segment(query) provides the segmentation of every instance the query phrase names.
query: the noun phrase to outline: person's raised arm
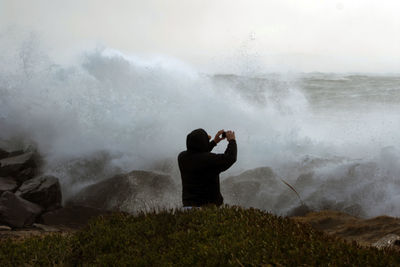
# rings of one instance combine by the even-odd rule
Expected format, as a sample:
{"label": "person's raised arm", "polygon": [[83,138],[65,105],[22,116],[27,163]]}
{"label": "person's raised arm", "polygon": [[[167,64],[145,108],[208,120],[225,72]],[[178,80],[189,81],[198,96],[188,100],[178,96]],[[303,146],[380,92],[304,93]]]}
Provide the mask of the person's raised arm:
{"label": "person's raised arm", "polygon": [[209,151],[210,153],[215,146],[216,146],[216,142],[213,140],[209,142]]}
{"label": "person's raised arm", "polygon": [[224,153],[225,154],[212,154],[211,161],[210,163],[220,172],[222,172],[226,170],[230,167],[236,162],[237,156],[237,146],[235,138],[235,133],[231,131],[227,131],[226,134],[226,138],[229,143]]}

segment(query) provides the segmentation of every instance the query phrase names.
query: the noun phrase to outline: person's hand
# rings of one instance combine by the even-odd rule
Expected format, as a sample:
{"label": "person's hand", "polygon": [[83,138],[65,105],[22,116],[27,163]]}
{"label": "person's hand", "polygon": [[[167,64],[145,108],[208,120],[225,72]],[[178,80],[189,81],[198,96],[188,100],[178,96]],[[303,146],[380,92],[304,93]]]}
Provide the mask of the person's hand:
{"label": "person's hand", "polygon": [[235,133],[232,131],[227,131],[226,133],[226,137],[227,141],[234,140],[235,140]]}
{"label": "person's hand", "polygon": [[222,135],[224,132],[223,128],[222,130],[218,131],[216,135],[215,136],[214,141],[217,145],[221,140],[225,139],[225,137],[222,137]]}

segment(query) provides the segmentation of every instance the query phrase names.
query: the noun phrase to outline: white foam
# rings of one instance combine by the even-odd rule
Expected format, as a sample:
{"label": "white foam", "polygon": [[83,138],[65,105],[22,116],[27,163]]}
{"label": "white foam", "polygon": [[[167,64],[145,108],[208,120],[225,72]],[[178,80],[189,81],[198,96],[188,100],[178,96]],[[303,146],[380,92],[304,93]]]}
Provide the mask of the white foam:
{"label": "white foam", "polygon": [[[366,209],[371,205],[368,199],[358,202],[365,207],[368,214],[384,213],[400,216],[400,210],[388,205],[398,198],[397,191],[391,189],[399,173],[397,153],[384,156],[378,155],[383,147],[391,145],[396,152],[400,140],[395,130],[399,125],[397,110],[375,108],[359,113],[348,110],[333,111],[328,109],[321,113],[315,113],[310,106],[306,96],[292,76],[278,75],[255,77],[218,78],[201,74],[178,60],[160,56],[150,58],[128,55],[113,49],[98,49],[81,53],[73,65],[59,65],[51,60],[40,48],[40,44],[25,42],[21,45],[16,45],[9,51],[4,51],[0,67],[0,139],[19,138],[35,142],[47,161],[46,171],[58,173],[68,190],[72,191],[91,181],[102,179],[118,171],[128,171],[134,169],[151,169],[164,159],[171,159],[174,164],[178,152],[185,149],[185,139],[188,132],[201,127],[213,134],[221,128],[235,130],[239,149],[238,161],[229,173],[237,174],[241,171],[259,166],[272,166],[281,176],[286,174],[280,168],[289,162],[301,162],[306,155],[331,158],[339,157],[360,159],[365,162],[374,161],[392,177],[387,188],[383,189],[386,199],[378,212]],[[341,165],[337,165],[339,169],[316,169],[316,181],[336,180],[340,175]],[[328,191],[339,201],[351,201],[350,195],[363,191],[359,185],[339,191]],[[71,163],[79,159],[89,161],[99,153],[107,153],[106,161],[89,167]],[[377,172],[370,177],[371,183],[378,185],[382,175]],[[319,187],[308,189],[310,201],[317,202],[321,199],[310,197]],[[215,151],[223,152],[225,145],[220,143]],[[80,167],[89,170],[83,173],[72,169]],[[297,175],[287,178],[293,183]],[[180,177],[175,171],[174,175],[178,182]],[[95,172],[101,165],[104,170]]]}

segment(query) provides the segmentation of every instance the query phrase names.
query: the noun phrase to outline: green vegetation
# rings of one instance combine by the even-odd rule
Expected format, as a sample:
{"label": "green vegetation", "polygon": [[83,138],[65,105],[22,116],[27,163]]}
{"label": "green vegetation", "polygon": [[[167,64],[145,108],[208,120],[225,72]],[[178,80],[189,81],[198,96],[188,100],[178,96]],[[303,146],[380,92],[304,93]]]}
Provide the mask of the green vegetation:
{"label": "green vegetation", "polygon": [[290,219],[275,216],[256,209],[244,209],[236,207],[225,207],[221,208],[209,207],[208,208],[185,211],[166,211],[159,213],[141,214],[136,216],[120,213],[98,218],[92,222],[83,230],[71,235],[54,235],[30,238],[19,242],[8,240],[0,242],[0,266],[43,265],[89,265],[180,266],[224,266],[228,265],[239,266],[270,264],[276,266],[398,266],[400,262],[400,253],[386,250],[380,251],[373,248],[362,248],[354,243],[348,243],[314,230],[309,226],[297,223]]}

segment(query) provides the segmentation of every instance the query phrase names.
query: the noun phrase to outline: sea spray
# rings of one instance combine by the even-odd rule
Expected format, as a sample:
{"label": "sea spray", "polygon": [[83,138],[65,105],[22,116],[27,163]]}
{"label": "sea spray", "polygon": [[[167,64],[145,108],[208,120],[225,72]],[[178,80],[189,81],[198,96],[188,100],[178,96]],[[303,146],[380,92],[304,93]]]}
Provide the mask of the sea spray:
{"label": "sea spray", "polygon": [[[399,163],[398,150],[400,138],[396,131],[400,123],[399,117],[400,79],[396,76],[372,76],[344,74],[272,74],[222,75],[202,74],[179,60],[166,57],[148,57],[127,55],[113,49],[106,48],[83,51],[69,65],[56,62],[40,48],[40,42],[28,39],[10,46],[4,46],[0,64],[0,138],[19,147],[34,143],[46,159],[45,172],[57,175],[61,180],[65,196],[70,197],[84,186],[112,176],[117,173],[138,169],[167,171],[179,185],[180,178],[176,166],[176,155],[185,148],[186,133],[201,126],[212,135],[222,128],[235,130],[238,141],[238,161],[230,171],[223,174],[222,179],[259,166],[270,166],[277,176],[294,185],[306,204],[316,209],[332,208],[370,216],[382,214],[400,216],[400,211],[396,206],[399,189]],[[284,215],[299,203],[294,194],[284,187],[264,182],[255,206]],[[214,151],[223,152],[226,145],[222,141]],[[269,196],[262,191],[271,186]],[[251,197],[244,193],[243,198]]]}
{"label": "sea spray", "polygon": [[[24,136],[38,144],[41,152],[47,156],[49,164],[60,159],[86,156],[98,151],[107,151],[114,155],[118,155],[113,164],[125,170],[137,168],[148,168],[156,161],[174,156],[184,148],[186,134],[194,128],[203,127],[213,135],[219,128],[234,129],[245,147],[263,149],[269,146],[278,146],[288,134],[290,138],[296,137],[297,131],[292,114],[283,114],[291,107],[287,104],[285,112],[278,111],[276,107],[283,108],[286,95],[275,92],[288,90],[286,82],[282,81],[282,88],[272,88],[259,92],[257,98],[264,98],[267,103],[257,105],[229,86],[216,86],[212,76],[199,74],[188,68],[183,68],[183,63],[178,64],[161,59],[145,61],[137,61],[114,50],[106,49],[83,53],[78,65],[64,66],[49,62],[48,67],[38,72],[30,71],[29,78],[22,67],[10,73],[6,67],[2,67],[1,80],[2,101],[1,114],[4,131],[1,138],[6,139],[15,136]],[[252,165],[261,164],[271,153],[260,152],[252,155],[245,148],[240,155],[246,164],[237,169],[249,168],[249,162],[258,161]],[[284,122],[290,120],[290,128]],[[219,146],[219,152],[224,150]]]}

